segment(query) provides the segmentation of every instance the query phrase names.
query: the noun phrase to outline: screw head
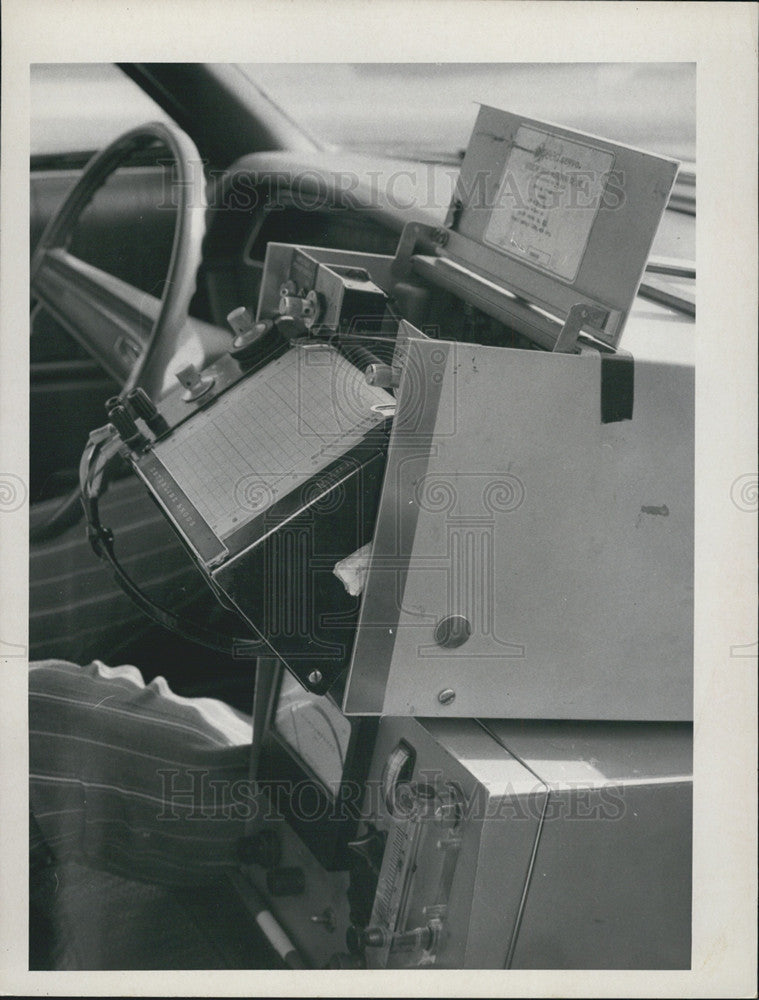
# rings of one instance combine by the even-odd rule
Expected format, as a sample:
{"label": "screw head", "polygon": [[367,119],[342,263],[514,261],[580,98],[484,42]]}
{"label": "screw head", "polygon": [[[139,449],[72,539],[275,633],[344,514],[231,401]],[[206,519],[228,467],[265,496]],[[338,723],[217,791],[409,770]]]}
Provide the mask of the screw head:
{"label": "screw head", "polygon": [[316,686],[322,683],[323,677],[322,672],[318,670],[314,670],[309,673],[308,677],[308,681],[311,685]]}
{"label": "screw head", "polygon": [[438,695],[438,700],[441,704],[446,705],[451,704],[454,700],[456,696],[454,691],[448,688],[440,691]]}

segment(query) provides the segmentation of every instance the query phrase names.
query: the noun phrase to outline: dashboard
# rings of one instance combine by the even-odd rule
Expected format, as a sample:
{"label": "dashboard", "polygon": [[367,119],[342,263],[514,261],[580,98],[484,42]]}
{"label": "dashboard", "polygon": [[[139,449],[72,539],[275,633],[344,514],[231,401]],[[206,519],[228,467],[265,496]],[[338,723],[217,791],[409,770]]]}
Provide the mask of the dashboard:
{"label": "dashboard", "polygon": [[[287,153],[257,153],[244,157],[218,178],[212,189],[207,232],[193,313],[216,325],[225,326],[228,312],[241,304],[257,303],[268,243],[295,243],[362,253],[395,254],[403,228],[410,222],[436,226],[443,223],[459,174],[458,166],[370,158],[349,154],[314,154],[306,158]],[[664,213],[651,252],[653,256],[690,261],[695,259],[695,173],[681,170],[670,197],[669,210]],[[480,316],[472,317],[458,300],[447,299],[437,319],[443,337],[454,334],[445,328],[452,313],[457,316],[456,337],[461,337],[461,319],[470,327],[463,339],[491,343],[506,343],[504,327]],[[695,280],[655,277],[652,281],[674,282],[692,296]],[[633,309],[630,331],[635,326]]]}
{"label": "dashboard", "polygon": [[390,160],[384,161],[349,155],[317,154],[302,160],[287,153],[260,153],[244,157],[216,180],[212,187],[203,261],[193,311],[201,318],[225,327],[227,313],[242,302],[253,304],[257,301],[267,243],[295,243],[369,253],[394,254],[404,225],[412,220],[436,224],[443,220],[455,181],[455,168]]}
{"label": "dashboard", "polygon": [[[460,168],[456,166],[371,158],[349,154],[315,153],[305,158],[284,152],[249,154],[211,180],[203,258],[191,315],[225,329],[227,313],[242,302],[256,303],[268,242],[296,243],[392,256],[404,227],[410,221],[434,225],[443,223]],[[154,208],[161,203],[164,182],[161,169],[146,165],[121,169],[98,195],[83,216],[71,247],[76,256],[153,295],[160,295],[171,238],[171,214]],[[655,239],[651,254],[686,260],[695,260],[695,174],[681,169]],[[74,170],[43,170],[32,172],[30,191],[30,247],[32,252],[45,225],[79,175]],[[123,252],[136,239],[151,252],[137,255]],[[137,216],[144,221],[139,233],[134,229]]]}

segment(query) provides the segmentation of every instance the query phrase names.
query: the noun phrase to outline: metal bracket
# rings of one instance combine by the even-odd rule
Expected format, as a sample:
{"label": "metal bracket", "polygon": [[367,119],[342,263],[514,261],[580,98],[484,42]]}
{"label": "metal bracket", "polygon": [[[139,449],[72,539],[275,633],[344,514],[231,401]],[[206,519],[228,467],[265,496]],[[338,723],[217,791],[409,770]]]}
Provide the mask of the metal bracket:
{"label": "metal bracket", "polygon": [[420,244],[426,253],[433,253],[435,248],[440,245],[440,233],[444,230],[422,223],[412,222],[406,224],[402,232],[391,268],[391,273],[394,284],[407,278],[411,272],[411,259],[418,251]]}
{"label": "metal bracket", "polygon": [[576,353],[579,335],[586,324],[602,326],[608,315],[607,311],[599,307],[581,303],[577,303],[571,307],[553,349],[553,353]]}

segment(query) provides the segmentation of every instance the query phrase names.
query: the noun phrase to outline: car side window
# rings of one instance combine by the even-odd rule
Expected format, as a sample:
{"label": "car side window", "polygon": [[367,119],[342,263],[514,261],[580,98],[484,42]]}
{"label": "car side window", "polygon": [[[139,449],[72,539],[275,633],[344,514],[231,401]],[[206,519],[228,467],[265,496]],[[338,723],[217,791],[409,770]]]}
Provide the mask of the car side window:
{"label": "car side window", "polygon": [[32,161],[85,156],[103,147],[128,129],[151,120],[169,120],[164,111],[121,70],[113,64],[96,63],[82,64],[32,64],[30,72],[30,149]]}

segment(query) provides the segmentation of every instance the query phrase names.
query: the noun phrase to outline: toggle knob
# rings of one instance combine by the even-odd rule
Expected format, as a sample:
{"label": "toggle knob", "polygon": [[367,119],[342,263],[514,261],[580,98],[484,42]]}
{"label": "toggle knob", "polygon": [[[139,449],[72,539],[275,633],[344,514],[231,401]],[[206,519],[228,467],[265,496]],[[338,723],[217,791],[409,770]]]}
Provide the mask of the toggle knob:
{"label": "toggle knob", "polygon": [[323,926],[327,931],[331,933],[335,931],[337,924],[336,916],[332,908],[328,906],[319,914],[314,914],[310,916],[310,923]]}
{"label": "toggle knob", "polygon": [[283,286],[281,290],[278,310],[281,316],[295,321],[299,321],[306,330],[310,330],[317,322],[322,310],[318,293],[314,290],[309,291],[305,296],[291,294],[287,286]]}
{"label": "toggle knob", "polygon": [[267,888],[271,896],[291,896],[300,895],[305,892],[305,874],[303,869],[296,866],[290,867],[280,867],[271,869],[267,872],[266,881]]}
{"label": "toggle knob", "polygon": [[206,374],[200,374],[193,365],[189,365],[176,373],[176,377],[181,384],[186,388],[182,398],[186,402],[191,402],[199,398],[211,389],[215,382],[214,376]]}
{"label": "toggle knob", "polygon": [[162,433],[168,429],[168,424],[158,411],[157,407],[144,389],[138,387],[131,390],[127,395],[126,399],[129,406],[134,415],[142,419],[151,430],[157,435]]}
{"label": "toggle knob", "polygon": [[239,307],[228,314],[227,320],[235,334],[230,352],[231,356],[239,360],[243,360],[254,353],[254,349],[258,343],[273,327],[273,323],[269,320],[255,321],[249,310],[245,307]]}
{"label": "toggle knob", "polygon": [[243,863],[250,864],[254,863],[268,869],[276,867],[280,863],[282,854],[281,842],[277,831],[265,829],[257,833],[239,838],[237,846],[237,853],[239,858]]}
{"label": "toggle knob", "polygon": [[144,447],[148,442],[135,423],[134,419],[123,404],[119,400],[114,404],[112,399],[108,401],[111,405],[108,410],[109,420],[121,438],[129,447],[136,449]]}
{"label": "toggle knob", "polygon": [[227,321],[236,335],[239,336],[249,333],[254,325],[254,320],[252,315],[246,307],[242,306],[231,311],[227,316]]}

